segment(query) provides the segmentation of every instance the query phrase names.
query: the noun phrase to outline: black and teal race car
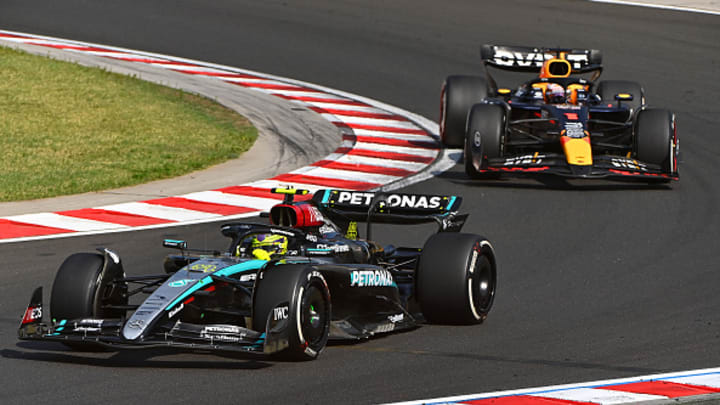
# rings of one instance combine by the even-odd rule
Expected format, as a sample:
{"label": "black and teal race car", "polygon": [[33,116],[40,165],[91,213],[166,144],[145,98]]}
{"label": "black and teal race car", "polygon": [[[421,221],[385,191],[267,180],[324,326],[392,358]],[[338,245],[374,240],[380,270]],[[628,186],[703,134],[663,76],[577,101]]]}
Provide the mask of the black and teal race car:
{"label": "black and teal race car", "polygon": [[[49,321],[43,321],[42,286],[36,289],[19,327],[19,339],[61,342],[73,348],[100,346],[118,349],[154,346],[278,355],[282,358],[315,359],[330,340],[359,340],[379,334],[415,328],[422,322],[450,324],[476,324],[484,321],[493,304],[497,279],[495,254],[489,240],[477,235],[459,232],[468,216],[456,213],[462,198],[453,196],[363,192],[338,190],[318,190],[310,200],[294,201],[296,195],[306,195],[306,190],[274,189],[286,195],[283,202],[274,206],[267,215],[270,223],[231,223],[221,226],[222,233],[232,240],[225,252],[191,250],[183,240],[164,240],[165,247],[178,249],[180,253],[168,255],[164,262],[165,273],[141,276],[127,276],[117,252],[100,248],[98,253],[77,253],[68,257],[59,268],[52,287]],[[400,224],[436,223],[439,231],[429,237],[422,248],[381,246],[371,240],[373,222]],[[365,239],[358,237],[357,221],[367,223]],[[144,299],[132,305],[130,297],[144,295]]]}

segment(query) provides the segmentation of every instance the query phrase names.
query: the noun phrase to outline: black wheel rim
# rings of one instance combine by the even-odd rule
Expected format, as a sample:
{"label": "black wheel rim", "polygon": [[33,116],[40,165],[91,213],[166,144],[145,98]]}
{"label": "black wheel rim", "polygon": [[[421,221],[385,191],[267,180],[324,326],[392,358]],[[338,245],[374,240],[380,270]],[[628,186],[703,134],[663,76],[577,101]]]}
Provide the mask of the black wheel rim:
{"label": "black wheel rim", "polygon": [[322,291],[315,286],[310,286],[303,295],[301,306],[301,327],[302,333],[306,341],[311,348],[315,349],[319,346],[323,346],[323,342],[326,336],[326,332],[328,320],[327,305],[326,298]]}
{"label": "black wheel rim", "polygon": [[491,263],[489,261],[485,256],[481,256],[477,261],[476,266],[471,275],[471,284],[473,304],[479,316],[483,316],[486,315],[490,308],[493,300],[495,287],[495,280]]}

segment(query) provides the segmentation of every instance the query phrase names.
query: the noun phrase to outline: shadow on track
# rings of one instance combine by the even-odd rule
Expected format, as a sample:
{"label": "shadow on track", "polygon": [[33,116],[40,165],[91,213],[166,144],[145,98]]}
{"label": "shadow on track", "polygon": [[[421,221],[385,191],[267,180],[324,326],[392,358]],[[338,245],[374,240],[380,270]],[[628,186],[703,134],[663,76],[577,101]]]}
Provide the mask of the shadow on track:
{"label": "shadow on track", "polygon": [[521,177],[502,177],[498,179],[478,180],[471,180],[463,171],[453,170],[436,175],[436,177],[447,180],[457,185],[472,187],[507,188],[542,190],[581,191],[609,191],[632,190],[672,190],[672,183],[648,182],[640,180],[612,181],[604,179],[571,179],[550,175],[537,175]]}
{"label": "shadow on track", "polygon": [[[116,351],[105,351],[83,352],[70,350],[60,344],[36,342],[22,342],[15,345],[23,350],[4,349],[0,350],[0,357],[8,359],[16,359],[45,362],[63,363],[89,366],[115,368],[154,368],[177,369],[212,369],[235,370],[253,370],[271,367],[272,364],[244,354],[211,352],[205,351],[179,351],[175,349],[153,348]],[[178,354],[209,355],[217,357],[218,361],[206,360],[161,360],[154,360],[153,357]]]}

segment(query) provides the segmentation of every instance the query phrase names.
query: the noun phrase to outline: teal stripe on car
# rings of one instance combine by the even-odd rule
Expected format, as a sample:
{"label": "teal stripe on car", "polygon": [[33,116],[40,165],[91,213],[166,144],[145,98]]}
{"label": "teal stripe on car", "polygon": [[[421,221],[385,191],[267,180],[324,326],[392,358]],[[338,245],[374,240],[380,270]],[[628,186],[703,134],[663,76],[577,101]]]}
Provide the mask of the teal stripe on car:
{"label": "teal stripe on car", "polygon": [[[257,270],[268,262],[264,260],[251,260],[249,261],[243,262],[220,270],[213,273],[214,275],[226,277],[241,272],[251,270]],[[196,284],[189,288],[175,300],[167,306],[165,310],[167,311],[199,289],[212,284],[212,278],[208,276],[197,281]]]}

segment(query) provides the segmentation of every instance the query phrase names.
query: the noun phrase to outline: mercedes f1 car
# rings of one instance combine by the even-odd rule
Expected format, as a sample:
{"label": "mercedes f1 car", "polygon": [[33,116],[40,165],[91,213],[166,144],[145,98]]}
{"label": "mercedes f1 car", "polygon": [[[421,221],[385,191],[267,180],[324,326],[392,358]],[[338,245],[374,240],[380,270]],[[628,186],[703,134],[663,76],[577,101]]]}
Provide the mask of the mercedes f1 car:
{"label": "mercedes f1 car", "polygon": [[[42,287],[37,288],[21,321],[19,339],[57,341],[73,348],[103,346],[116,349],[154,347],[168,347],[267,354],[293,359],[315,359],[329,340],[359,340],[378,334],[415,328],[422,321],[447,324],[475,324],[484,321],[493,303],[497,279],[495,254],[489,241],[479,235],[459,233],[468,215],[456,213],[462,198],[442,195],[395,194],[333,190],[321,190],[296,202],[294,196],[308,194],[305,190],[273,189],[285,195],[283,202],[272,207],[269,213],[270,224],[248,223],[229,223],[222,226],[222,233],[232,240],[225,252],[191,250],[183,240],[164,240],[163,245],[180,251],[165,258],[163,274],[126,276],[119,254],[104,248],[98,253],[75,253],[61,264],[53,283],[50,304],[50,320],[43,321]],[[436,223],[439,231],[429,237],[422,248],[383,246],[370,240],[373,222],[397,224]],[[367,222],[366,238],[358,238],[357,221]]]}
{"label": "mercedes f1 car", "polygon": [[[612,177],[617,179],[640,178],[667,182],[678,177],[678,141],[674,114],[667,110],[647,107],[643,89],[638,83],[627,81],[597,81],[602,71],[601,53],[596,50],[494,46],[485,45],[480,49],[486,76],[449,76],[444,83],[441,94],[440,132],[443,143],[449,147],[464,147],[465,172],[472,178],[491,178],[501,174],[546,173],[578,178]],[[514,91],[508,88],[499,88],[488,67],[518,72],[534,73],[539,76],[522,84]]]}

